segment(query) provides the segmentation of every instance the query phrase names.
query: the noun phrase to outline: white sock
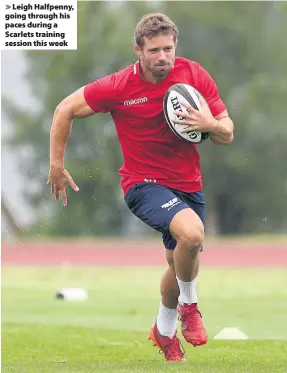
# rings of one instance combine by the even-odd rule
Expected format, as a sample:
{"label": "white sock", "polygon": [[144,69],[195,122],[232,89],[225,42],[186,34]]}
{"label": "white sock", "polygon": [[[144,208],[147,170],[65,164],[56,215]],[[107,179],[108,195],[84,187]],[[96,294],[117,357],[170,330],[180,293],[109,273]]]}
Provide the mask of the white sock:
{"label": "white sock", "polygon": [[177,279],[180,291],[180,296],[179,294],[178,302],[182,304],[183,303],[191,304],[194,303],[198,303],[198,298],[196,292],[196,288],[197,276],[190,282],[185,282],[178,279],[178,276]]}
{"label": "white sock", "polygon": [[161,335],[170,337],[171,338],[175,335],[176,331],[177,315],[177,310],[175,309],[171,309],[166,307],[160,302],[159,310],[157,319],[156,321],[157,327]]}

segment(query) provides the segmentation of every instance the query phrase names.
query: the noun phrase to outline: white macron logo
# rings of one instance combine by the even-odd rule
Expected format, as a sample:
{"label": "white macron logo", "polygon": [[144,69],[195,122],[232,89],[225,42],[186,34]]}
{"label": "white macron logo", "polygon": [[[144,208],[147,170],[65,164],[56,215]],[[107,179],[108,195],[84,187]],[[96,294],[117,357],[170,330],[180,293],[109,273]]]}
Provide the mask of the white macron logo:
{"label": "white macron logo", "polygon": [[148,101],[148,98],[146,97],[142,97],[144,98],[140,98],[131,100],[124,101],[124,105],[129,106],[127,105],[132,105],[137,104],[144,103]]}
{"label": "white macron logo", "polygon": [[156,179],[149,179],[145,178],[144,181],[150,183],[156,183]]}
{"label": "white macron logo", "polygon": [[161,208],[167,208],[165,209],[169,210],[173,207],[180,203],[180,201],[178,201],[178,198],[174,198],[172,199],[166,203],[161,206]]}

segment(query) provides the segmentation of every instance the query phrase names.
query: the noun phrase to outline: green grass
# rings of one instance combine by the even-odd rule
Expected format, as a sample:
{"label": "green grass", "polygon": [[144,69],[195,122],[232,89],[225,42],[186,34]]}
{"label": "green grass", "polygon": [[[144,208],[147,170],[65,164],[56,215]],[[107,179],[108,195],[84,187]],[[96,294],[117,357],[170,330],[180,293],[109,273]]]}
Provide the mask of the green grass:
{"label": "green grass", "polygon": [[[133,372],[222,372],[263,373],[278,372],[287,373],[287,271],[283,269],[202,269],[198,286],[200,305],[210,337],[209,344],[200,348],[194,348],[182,340],[188,361],[184,363],[167,363],[147,339],[147,333],[155,318],[159,302],[158,285],[162,269],[157,267],[145,268],[101,268],[95,267],[75,268],[66,266],[53,268],[37,267],[4,267],[2,271],[2,373],[40,373]],[[89,300],[85,302],[65,302],[55,300],[56,290],[62,287],[83,287],[88,291]],[[224,327],[238,327],[249,336],[249,341],[220,341],[212,339]]]}

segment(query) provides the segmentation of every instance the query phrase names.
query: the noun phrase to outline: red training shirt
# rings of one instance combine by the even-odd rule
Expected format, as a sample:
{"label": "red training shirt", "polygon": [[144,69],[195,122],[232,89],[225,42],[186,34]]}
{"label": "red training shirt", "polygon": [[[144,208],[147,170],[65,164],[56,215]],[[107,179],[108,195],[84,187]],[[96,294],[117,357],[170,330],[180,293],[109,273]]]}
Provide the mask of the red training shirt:
{"label": "red training shirt", "polygon": [[196,88],[205,98],[214,117],[223,112],[226,108],[218,92],[216,84],[207,71],[196,62],[176,56],[174,66],[165,79],[156,85],[143,79],[140,74],[138,62],[122,70],[97,80],[86,85],[84,91],[85,100],[94,111],[103,113],[110,112],[115,124],[124,160],[119,172],[122,177],[121,184],[124,194],[137,183],[146,182],[153,182],[186,192],[194,192],[202,189],[202,183],[199,154],[195,145],[179,138],[169,129],[163,113],[163,98],[168,88],[172,85],[178,83],[188,84]]}

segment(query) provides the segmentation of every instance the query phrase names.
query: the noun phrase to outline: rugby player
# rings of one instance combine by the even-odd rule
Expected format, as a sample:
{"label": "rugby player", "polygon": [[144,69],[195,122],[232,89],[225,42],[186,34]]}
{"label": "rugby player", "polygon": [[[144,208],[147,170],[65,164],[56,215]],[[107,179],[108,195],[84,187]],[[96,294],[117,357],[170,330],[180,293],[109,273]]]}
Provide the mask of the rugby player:
{"label": "rugby player", "polygon": [[114,121],[123,157],[123,164],[119,171],[125,201],[132,213],[155,230],[161,232],[168,266],[161,280],[160,288],[161,296],[158,314],[148,337],[163,352],[166,360],[173,361],[185,361],[183,349],[177,336],[176,323],[179,316],[182,334],[186,341],[195,346],[206,344],[208,338],[198,306],[196,288],[199,266],[199,255],[203,245],[205,206],[199,156],[196,146],[177,137],[169,128],[164,117],[163,108],[163,98],[168,88],[177,83],[184,83],[195,87],[204,97],[207,103],[201,101],[204,109],[199,112],[188,106],[189,112],[179,114],[190,129],[210,133],[211,141],[219,145],[226,145],[232,143],[234,126],[224,103],[219,94],[217,86],[210,74],[198,63],[182,57],[175,57],[178,40],[178,28],[169,17],[163,14],[157,13],[145,15],[137,24],[134,35],[135,43],[134,49],[138,59],[135,63],[119,71],[91,82],[76,91],[59,103],[55,111],[50,134],[50,168],[48,182],[51,186],[51,191],[57,200],[61,197],[63,204],[67,205],[66,187],[67,183],[75,191],[80,190],[64,166],[64,155],[72,127],[73,119],[86,117],[99,113],[110,113]]}

